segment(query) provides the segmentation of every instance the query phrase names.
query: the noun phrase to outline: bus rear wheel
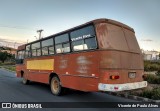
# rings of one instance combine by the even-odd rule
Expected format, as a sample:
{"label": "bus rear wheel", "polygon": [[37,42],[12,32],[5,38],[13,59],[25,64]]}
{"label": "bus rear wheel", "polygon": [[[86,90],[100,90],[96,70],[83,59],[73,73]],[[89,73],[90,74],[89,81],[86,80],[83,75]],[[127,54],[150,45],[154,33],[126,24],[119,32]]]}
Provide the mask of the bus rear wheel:
{"label": "bus rear wheel", "polygon": [[63,89],[60,83],[60,81],[58,77],[57,76],[53,76],[55,77],[52,77],[50,84],[50,86],[52,94],[57,96],[61,95],[63,91],[62,92]]}
{"label": "bus rear wheel", "polygon": [[29,80],[26,79],[24,74],[23,73],[22,79],[22,83],[26,85],[29,84]]}

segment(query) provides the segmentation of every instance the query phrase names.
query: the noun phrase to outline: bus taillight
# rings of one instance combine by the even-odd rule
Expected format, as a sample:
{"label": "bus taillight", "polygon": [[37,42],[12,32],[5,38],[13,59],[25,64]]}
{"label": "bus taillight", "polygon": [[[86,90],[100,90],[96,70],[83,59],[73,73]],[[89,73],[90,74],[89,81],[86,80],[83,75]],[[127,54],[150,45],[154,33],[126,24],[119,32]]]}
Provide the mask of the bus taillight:
{"label": "bus taillight", "polygon": [[113,80],[121,78],[118,76],[120,75],[111,75],[110,78],[111,79]]}

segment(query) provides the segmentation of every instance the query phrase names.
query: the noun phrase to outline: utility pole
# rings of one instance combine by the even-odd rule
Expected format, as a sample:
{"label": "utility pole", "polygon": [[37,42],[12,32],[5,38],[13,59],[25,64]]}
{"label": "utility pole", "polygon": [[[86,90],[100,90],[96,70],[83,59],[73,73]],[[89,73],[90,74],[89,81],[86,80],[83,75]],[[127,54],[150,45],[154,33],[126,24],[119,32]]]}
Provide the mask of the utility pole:
{"label": "utility pole", "polygon": [[44,29],[39,29],[41,30],[37,30],[37,33],[39,33],[39,39],[41,39],[41,34],[43,30]]}

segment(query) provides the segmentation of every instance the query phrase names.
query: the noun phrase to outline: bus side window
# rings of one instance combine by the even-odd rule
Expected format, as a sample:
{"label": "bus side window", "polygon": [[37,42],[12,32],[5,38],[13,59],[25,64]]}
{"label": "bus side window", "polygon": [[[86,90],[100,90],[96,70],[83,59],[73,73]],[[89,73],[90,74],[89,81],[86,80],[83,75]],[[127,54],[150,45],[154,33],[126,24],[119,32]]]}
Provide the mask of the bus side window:
{"label": "bus side window", "polygon": [[30,45],[27,45],[26,47],[25,54],[25,58],[31,57],[31,52]]}
{"label": "bus side window", "polygon": [[68,43],[64,43],[63,46],[63,52],[70,52],[70,44]]}
{"label": "bus side window", "polygon": [[32,50],[32,54],[33,58],[35,56],[41,56],[40,43],[41,42],[35,42],[37,43],[33,43],[31,46]]}
{"label": "bus side window", "polygon": [[84,50],[84,40],[77,40],[79,41],[74,41],[72,42],[73,50],[75,51]]}
{"label": "bus side window", "polygon": [[47,47],[49,48],[49,54],[54,54],[54,46]]}
{"label": "bus side window", "polygon": [[72,50],[75,51],[87,50],[92,49],[96,49],[97,47],[96,38],[94,30],[94,27],[91,25],[86,27],[73,31],[73,33],[72,31],[70,35],[71,35],[72,46]]}
{"label": "bus side window", "polygon": [[53,44],[54,46],[53,39],[54,38],[49,38],[51,39],[43,40],[42,43],[42,55],[47,55],[54,54],[54,48]]}
{"label": "bus side window", "polygon": [[48,55],[48,47],[42,47],[42,55]]}
{"label": "bus side window", "polygon": [[68,34],[65,34],[55,37],[55,45],[56,53],[65,53],[70,52],[70,49],[69,38]]}
{"label": "bus side window", "polygon": [[97,47],[96,38],[94,37],[95,38],[91,38],[85,39],[86,50],[87,49],[96,49]]}
{"label": "bus side window", "polygon": [[63,53],[63,51],[62,44],[57,44],[59,45],[55,45],[56,51],[56,53]]}

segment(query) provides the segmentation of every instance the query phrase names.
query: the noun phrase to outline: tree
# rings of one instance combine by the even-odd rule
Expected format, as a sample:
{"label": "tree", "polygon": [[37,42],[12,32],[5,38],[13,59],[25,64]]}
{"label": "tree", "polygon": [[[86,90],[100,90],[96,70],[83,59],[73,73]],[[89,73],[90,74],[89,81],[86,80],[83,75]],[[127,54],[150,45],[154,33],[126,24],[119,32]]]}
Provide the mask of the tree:
{"label": "tree", "polygon": [[5,51],[6,52],[1,52],[0,50],[0,62],[1,60],[3,64],[4,62],[9,56],[9,54]]}

